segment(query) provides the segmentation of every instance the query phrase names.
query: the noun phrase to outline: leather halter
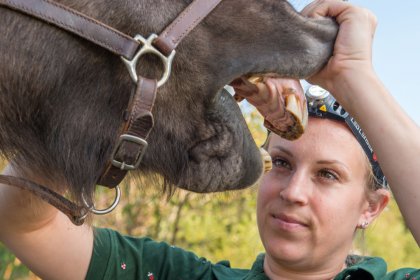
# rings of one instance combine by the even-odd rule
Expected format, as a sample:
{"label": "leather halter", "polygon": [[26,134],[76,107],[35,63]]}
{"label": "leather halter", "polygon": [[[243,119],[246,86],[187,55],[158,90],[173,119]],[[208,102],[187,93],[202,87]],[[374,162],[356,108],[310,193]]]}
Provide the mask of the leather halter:
{"label": "leather halter", "polygon": [[[147,138],[154,124],[152,110],[156,95],[157,88],[164,84],[169,77],[170,73],[172,60],[175,54],[175,49],[185,36],[221,2],[221,0],[195,0],[158,36],[153,34],[146,39],[139,35],[133,38],[98,21],[70,8],[50,0],[0,0],[0,6],[6,7],[28,15],[49,23],[85,39],[120,56],[127,67],[130,75],[136,86],[136,92],[131,98],[125,113],[120,135],[118,139],[111,157],[97,183],[110,188],[117,188],[117,198],[120,192],[118,186],[128,171],[138,168],[147,147]],[[22,178],[17,178],[12,176],[0,175],[0,183],[16,186],[22,189],[32,192],[67,215],[74,224],[81,225],[88,213],[86,208],[97,214],[104,214],[109,212],[116,206],[116,202],[107,210],[97,210],[85,201],[85,206],[77,205],[44,186],[35,183]],[[151,53],[158,56],[165,66],[165,72],[159,81],[150,79],[137,75],[136,70],[137,61],[144,53]]]}

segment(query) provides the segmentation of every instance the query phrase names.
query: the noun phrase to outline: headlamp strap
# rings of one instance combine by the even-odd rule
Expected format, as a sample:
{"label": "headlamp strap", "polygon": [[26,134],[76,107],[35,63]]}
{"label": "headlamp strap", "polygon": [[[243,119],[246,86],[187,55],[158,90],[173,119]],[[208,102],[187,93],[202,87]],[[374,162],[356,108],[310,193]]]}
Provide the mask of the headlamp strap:
{"label": "headlamp strap", "polygon": [[362,147],[365,153],[368,157],[374,174],[379,184],[384,185],[387,183],[384,175],[377,160],[376,155],[374,152],[372,147],[367,138],[365,134],[362,130],[360,126],[354,118],[349,115],[345,118],[345,121],[348,126],[352,131],[352,132]]}

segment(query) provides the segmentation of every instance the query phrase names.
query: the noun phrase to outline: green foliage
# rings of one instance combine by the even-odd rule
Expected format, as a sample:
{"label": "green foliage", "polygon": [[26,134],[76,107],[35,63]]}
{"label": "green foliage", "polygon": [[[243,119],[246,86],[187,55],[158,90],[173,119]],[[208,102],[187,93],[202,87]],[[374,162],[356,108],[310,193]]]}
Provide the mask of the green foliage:
{"label": "green foliage", "polygon": [[376,256],[380,256],[385,259],[388,265],[388,269],[391,270],[403,267],[411,267],[420,268],[420,250],[413,237],[405,225],[395,200],[391,199],[389,205],[374,223],[369,228],[366,233],[366,243],[365,247],[368,255]]}
{"label": "green foliage", "polygon": [[20,262],[17,258],[13,255],[0,243],[0,278],[5,280],[10,279],[16,279],[14,280],[23,279],[35,279],[33,274],[23,265]]}
{"label": "green foliage", "polygon": [[[259,239],[255,216],[256,200],[256,186],[246,190],[219,194],[199,195],[179,190],[170,198],[161,192],[162,180],[158,177],[150,177],[139,180],[128,178],[122,186],[123,193],[122,200],[116,210],[109,215],[95,217],[94,225],[113,228],[123,233],[136,236],[146,235],[192,251],[214,262],[228,259],[233,267],[249,268],[258,254],[264,250]],[[395,202],[391,201],[389,206],[378,220],[367,230],[365,238],[366,245],[362,246],[356,244],[356,250],[360,252],[364,251],[370,255],[382,256],[389,263],[389,270],[406,266],[420,267],[420,251],[413,238],[405,226]],[[0,279],[37,279],[3,246],[0,242]],[[245,116],[257,144],[261,145],[265,140],[265,130],[261,125],[261,118],[254,110]],[[96,204],[98,208],[103,207],[113,199],[113,191],[99,189],[96,198]]]}

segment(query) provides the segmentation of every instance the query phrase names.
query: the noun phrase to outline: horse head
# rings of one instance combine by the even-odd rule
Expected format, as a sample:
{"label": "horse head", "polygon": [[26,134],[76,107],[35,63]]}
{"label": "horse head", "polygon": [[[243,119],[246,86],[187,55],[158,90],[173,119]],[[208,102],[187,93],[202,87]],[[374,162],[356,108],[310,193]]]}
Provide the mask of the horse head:
{"label": "horse head", "polygon": [[[173,63],[172,75],[165,85],[159,88],[153,110],[155,125],[148,139],[149,145],[140,167],[140,172],[156,172],[161,174],[169,184],[197,192],[212,192],[244,188],[254,183],[262,173],[262,165],[259,151],[252,138],[236,102],[222,87],[239,77],[255,74],[263,75],[268,73],[281,77],[306,78],[320,69],[331,55],[338,26],[330,19],[308,19],[297,13],[287,1],[273,0],[224,0],[179,44]],[[78,199],[83,190],[91,192],[113,150],[121,125],[121,119],[134,86],[126,69],[119,57],[85,40],[31,17],[0,7],[0,149],[6,157],[13,158],[22,170],[64,182]],[[183,0],[120,0],[116,1],[58,0],[56,1],[84,13],[129,35],[159,33],[191,2]],[[144,77],[158,77],[162,67],[156,57],[146,57],[139,62],[138,70]]]}

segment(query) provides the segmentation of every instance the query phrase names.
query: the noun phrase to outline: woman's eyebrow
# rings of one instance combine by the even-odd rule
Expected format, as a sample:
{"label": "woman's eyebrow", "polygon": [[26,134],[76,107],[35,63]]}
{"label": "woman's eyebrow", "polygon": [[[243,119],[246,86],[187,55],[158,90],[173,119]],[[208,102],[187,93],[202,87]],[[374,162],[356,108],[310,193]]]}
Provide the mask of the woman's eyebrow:
{"label": "woman's eyebrow", "polygon": [[273,148],[271,149],[274,149],[282,152],[293,158],[293,154],[287,149],[280,145],[276,145],[271,147]]}
{"label": "woman's eyebrow", "polygon": [[333,160],[334,159],[330,160],[319,160],[315,163],[320,164],[331,164],[338,165],[344,168],[348,171],[351,169],[346,165],[346,164],[341,161],[337,160]]}

